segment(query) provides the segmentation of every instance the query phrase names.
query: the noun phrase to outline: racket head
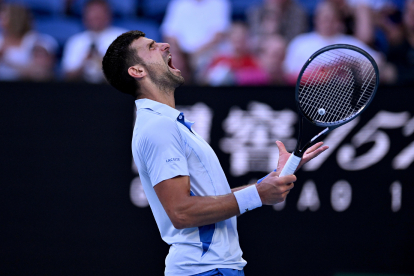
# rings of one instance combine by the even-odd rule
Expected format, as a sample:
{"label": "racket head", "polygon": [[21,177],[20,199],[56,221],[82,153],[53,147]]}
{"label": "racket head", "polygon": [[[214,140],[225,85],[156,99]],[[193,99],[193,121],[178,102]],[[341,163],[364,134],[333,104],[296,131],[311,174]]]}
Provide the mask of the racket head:
{"label": "racket head", "polygon": [[379,84],[379,72],[378,67],[374,59],[365,51],[355,46],[346,44],[334,44],[323,48],[314,53],[305,63],[300,72],[296,85],[296,100],[298,111],[310,122],[318,126],[323,127],[335,128],[350,121],[359,115],[368,107],[375,95]]}

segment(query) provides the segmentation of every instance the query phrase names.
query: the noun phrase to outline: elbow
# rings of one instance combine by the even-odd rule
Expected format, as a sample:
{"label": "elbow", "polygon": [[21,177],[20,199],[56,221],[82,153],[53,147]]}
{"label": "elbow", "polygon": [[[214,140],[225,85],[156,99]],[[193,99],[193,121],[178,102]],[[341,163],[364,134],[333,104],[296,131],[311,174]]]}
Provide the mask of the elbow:
{"label": "elbow", "polygon": [[179,230],[192,227],[192,225],[188,217],[185,213],[177,212],[173,212],[173,214],[169,216],[172,223],[174,227],[175,228]]}
{"label": "elbow", "polygon": [[173,222],[173,225],[175,229],[180,230],[187,228],[187,227],[184,226],[186,225],[177,222]]}

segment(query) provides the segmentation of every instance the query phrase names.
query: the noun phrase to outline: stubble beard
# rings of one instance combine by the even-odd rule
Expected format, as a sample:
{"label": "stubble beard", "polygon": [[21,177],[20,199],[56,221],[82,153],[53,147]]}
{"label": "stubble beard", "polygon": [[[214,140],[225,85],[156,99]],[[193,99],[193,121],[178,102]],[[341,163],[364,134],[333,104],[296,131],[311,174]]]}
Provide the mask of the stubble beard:
{"label": "stubble beard", "polygon": [[[159,89],[167,94],[170,94],[174,92],[176,88],[180,87],[185,82],[184,77],[175,75],[170,71],[168,66],[167,65],[167,70],[162,70],[164,66],[163,64],[147,64],[146,67],[148,71],[151,80]],[[158,73],[161,72],[163,73]]]}

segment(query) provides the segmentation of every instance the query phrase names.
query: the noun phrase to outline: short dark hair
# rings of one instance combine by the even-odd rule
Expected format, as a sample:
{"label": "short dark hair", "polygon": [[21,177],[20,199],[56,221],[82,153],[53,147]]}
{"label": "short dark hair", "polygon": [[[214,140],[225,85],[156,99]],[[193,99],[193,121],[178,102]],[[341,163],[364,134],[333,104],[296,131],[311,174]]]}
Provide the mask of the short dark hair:
{"label": "short dark hair", "polygon": [[121,35],[114,40],[107,50],[102,62],[102,68],[107,81],[118,90],[124,93],[129,94],[135,97],[139,96],[139,84],[133,77],[129,75],[128,70],[129,67],[137,64],[144,64],[143,60],[138,55],[135,49],[131,49],[131,45],[133,41],[141,37],[145,37],[145,33],[138,31],[129,31]]}
{"label": "short dark hair", "polygon": [[90,0],[86,2],[83,7],[84,9],[92,5],[96,4],[105,6],[110,12],[111,8],[109,4],[106,0]]}

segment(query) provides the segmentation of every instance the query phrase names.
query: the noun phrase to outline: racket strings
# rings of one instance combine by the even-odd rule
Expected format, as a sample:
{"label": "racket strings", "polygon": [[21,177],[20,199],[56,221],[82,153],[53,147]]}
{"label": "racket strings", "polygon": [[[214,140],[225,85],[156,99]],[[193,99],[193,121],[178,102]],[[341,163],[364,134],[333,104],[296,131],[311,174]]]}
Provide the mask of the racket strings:
{"label": "racket strings", "polygon": [[[339,77],[333,78],[338,75],[338,70],[343,68],[334,65],[338,64],[338,58],[319,64],[324,66],[322,68],[329,67],[334,69],[327,72],[324,69],[319,71],[320,65],[317,71],[317,78],[314,73],[310,76],[314,80],[310,82],[310,90],[302,89],[305,93],[313,95],[313,97],[304,97],[303,99],[306,106],[305,112],[313,117],[318,110],[314,108],[315,104],[326,106],[327,103],[333,103],[332,98],[335,96],[334,91],[339,88],[344,89],[342,81],[342,83],[338,81]],[[330,82],[332,89],[326,90],[326,82]],[[335,111],[328,108],[328,105],[327,115],[336,113]],[[313,114],[308,110],[313,109]],[[315,73],[315,67],[311,72]],[[322,93],[325,91],[327,93]],[[342,84],[342,87],[339,86]]]}
{"label": "racket strings", "polygon": [[346,119],[359,111],[370,99],[374,93],[376,73],[370,61],[363,55],[355,52],[352,56],[339,50],[330,50],[314,58],[304,72],[301,79],[299,87],[299,103],[303,112],[313,120],[324,122],[334,122]]}
{"label": "racket strings", "polygon": [[[331,60],[326,63],[321,63],[317,64],[317,68],[315,71],[316,65],[312,70],[310,75],[307,79],[305,85],[302,85],[302,91],[307,92],[315,97],[303,97],[303,95],[300,95],[302,99],[305,106],[305,112],[310,114],[309,110],[316,104],[321,102],[324,98],[322,93],[320,93],[323,88],[321,84],[329,78],[329,73],[325,75],[324,68],[326,66],[333,66],[335,61]],[[306,91],[305,87],[310,87],[309,91]],[[334,71],[330,71],[331,75]]]}
{"label": "racket strings", "polygon": [[[322,106],[328,105],[327,106],[328,111],[326,121],[333,121],[337,118],[341,116],[340,109],[345,110],[346,106],[345,104],[348,99],[346,97],[348,92],[350,91],[351,87],[348,82],[342,81],[345,77],[347,78],[352,77],[349,72],[342,72],[347,69],[342,66],[337,68],[337,69],[334,73],[335,76],[332,81],[332,87],[330,91],[329,97],[327,97],[326,101],[322,102]],[[338,110],[333,108],[337,94],[334,93],[338,90],[342,90],[346,92],[346,93],[339,94],[340,98],[340,104]],[[337,71],[341,70],[342,74],[346,74],[346,76],[338,77]],[[316,109],[312,116],[318,116]]]}
{"label": "racket strings", "polygon": [[[335,109],[328,108],[334,104],[333,98],[336,96],[335,93],[338,89],[349,91],[350,86],[347,88],[343,85],[347,83],[341,80],[341,78],[345,78],[349,77],[349,72],[343,72],[347,70],[345,69],[347,68],[342,65],[337,67],[330,71],[333,73],[328,77],[326,81],[330,81],[330,82],[332,89],[328,90],[329,93],[325,100],[321,102],[322,106],[328,106],[327,119],[327,120],[334,115],[338,115]],[[341,103],[343,104],[346,100],[344,97],[345,94],[341,94]],[[317,110],[316,109],[312,115],[312,116],[316,116],[317,114],[316,115]],[[341,73],[340,75],[338,72],[339,70]],[[342,104],[339,106],[343,108]],[[323,87],[320,92],[322,92]]]}
{"label": "racket strings", "polygon": [[[359,71],[359,68],[345,66],[341,64],[341,69],[346,72],[346,77],[342,76],[340,79],[337,75],[335,78],[338,83],[341,84],[339,87],[336,87],[335,91],[340,90],[346,92],[341,94],[340,93],[339,110],[345,111],[341,113],[339,112],[334,112],[338,118],[346,114],[346,115],[351,114],[352,110],[352,106],[355,106],[354,102],[358,100],[357,96],[361,90],[361,84],[355,76],[362,73],[354,71]],[[345,60],[351,64],[355,64],[356,59],[345,56]],[[326,120],[331,121],[336,121],[337,118],[334,118],[331,113],[331,117],[328,116]],[[331,106],[334,106],[335,102],[334,101],[330,101]],[[347,87],[344,87],[345,82],[347,85]],[[337,111],[334,108],[333,111]]]}
{"label": "racket strings", "polygon": [[[325,67],[334,67],[336,60],[331,60],[324,63],[319,63],[316,70],[316,66],[312,68],[311,74],[308,79],[309,84],[308,88],[311,88],[308,90],[306,90],[306,84],[302,87],[302,91],[306,93],[311,94],[314,96],[313,98],[309,97],[303,97],[304,103],[306,104],[312,103],[312,104],[308,105],[308,109],[312,107],[313,105],[313,101],[320,102],[324,99],[326,99],[321,92],[323,88],[324,83],[331,78],[331,76],[335,71],[335,69],[327,72],[325,71]],[[309,83],[309,78],[311,80]]]}
{"label": "racket strings", "polygon": [[331,84],[333,89],[327,91],[328,93],[325,97],[322,92],[324,88],[323,85],[316,85],[314,91],[309,91],[312,92],[317,91],[317,97],[312,101],[312,105],[308,105],[307,113],[308,111],[310,115],[310,116],[314,117],[318,111],[317,109],[313,108],[313,112],[311,113],[309,112],[312,107],[318,104],[318,105],[322,106],[326,106],[326,110],[325,111],[327,116],[328,116],[335,113],[334,111],[329,108],[331,101],[332,103],[333,91],[338,88],[339,82],[337,82],[337,78],[332,78],[332,76],[336,74],[339,68],[340,67],[338,67],[333,70],[330,70],[330,72],[322,75],[322,83],[326,82],[327,81],[331,81],[332,83]]}

